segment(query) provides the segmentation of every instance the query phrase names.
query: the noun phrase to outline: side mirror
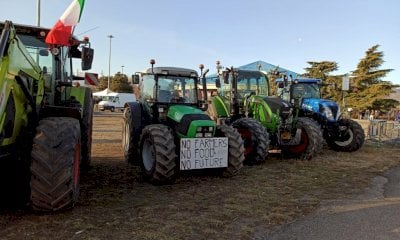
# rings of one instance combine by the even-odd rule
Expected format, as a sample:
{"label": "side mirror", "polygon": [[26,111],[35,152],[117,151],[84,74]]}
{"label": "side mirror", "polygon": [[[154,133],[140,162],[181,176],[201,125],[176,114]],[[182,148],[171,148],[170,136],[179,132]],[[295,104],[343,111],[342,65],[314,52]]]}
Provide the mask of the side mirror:
{"label": "side mirror", "polygon": [[82,50],[81,57],[82,62],[81,66],[82,70],[87,70],[91,69],[93,60],[94,52],[94,50],[93,49],[88,47],[82,46]]}
{"label": "side mirror", "polygon": [[139,80],[140,80],[139,74],[136,74],[132,75],[132,83],[135,84],[139,84]]}
{"label": "side mirror", "polygon": [[221,82],[219,77],[218,76],[215,80],[215,85],[217,88],[221,88]]}

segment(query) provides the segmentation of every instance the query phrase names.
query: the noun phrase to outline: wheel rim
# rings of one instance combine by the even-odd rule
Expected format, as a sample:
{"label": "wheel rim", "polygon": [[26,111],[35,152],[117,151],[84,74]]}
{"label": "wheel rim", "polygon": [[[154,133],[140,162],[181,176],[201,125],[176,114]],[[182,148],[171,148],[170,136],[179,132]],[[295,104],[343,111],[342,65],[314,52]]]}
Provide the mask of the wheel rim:
{"label": "wheel rim", "polygon": [[74,180],[74,188],[76,189],[78,185],[79,180],[79,176],[80,160],[81,155],[80,150],[80,145],[78,142],[75,146],[74,166],[73,178]]}
{"label": "wheel rim", "polygon": [[348,131],[347,129],[343,136],[348,136],[347,140],[341,141],[335,141],[335,144],[339,146],[346,146],[350,144],[353,140],[354,136],[353,131],[350,130],[352,129],[348,129]]}
{"label": "wheel rim", "polygon": [[252,136],[249,130],[247,129],[238,129],[238,131],[240,134],[244,142],[244,150],[245,148],[244,154],[246,158],[253,153],[254,149],[254,144],[252,140]]}
{"label": "wheel rim", "polygon": [[304,129],[302,129],[300,142],[299,144],[295,146],[291,146],[289,147],[289,151],[294,154],[300,154],[306,151],[307,147],[309,144],[309,138]]}
{"label": "wheel rim", "polygon": [[152,142],[148,139],[146,139],[143,145],[143,149],[142,156],[143,165],[146,171],[151,171],[155,163],[155,154]]}

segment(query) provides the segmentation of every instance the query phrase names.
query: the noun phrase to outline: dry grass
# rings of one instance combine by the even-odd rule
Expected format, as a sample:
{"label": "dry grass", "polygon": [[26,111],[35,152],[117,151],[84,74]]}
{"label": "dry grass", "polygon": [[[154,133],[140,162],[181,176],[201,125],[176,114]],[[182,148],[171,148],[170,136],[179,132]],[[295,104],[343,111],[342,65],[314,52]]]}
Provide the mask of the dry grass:
{"label": "dry grass", "polygon": [[327,149],[311,161],[300,161],[271,157],[267,163],[261,166],[245,167],[238,176],[231,178],[221,178],[209,173],[195,173],[183,172],[174,185],[154,186],[142,181],[137,167],[128,165],[123,162],[121,144],[121,119],[119,114],[104,114],[95,116],[92,169],[81,180],[81,194],[79,202],[73,210],[54,214],[40,215],[24,210],[0,209],[0,239],[180,239],[250,239],[263,235],[275,226],[289,222],[314,210],[322,200],[344,198],[361,193],[373,177],[390,168],[399,164],[399,148],[367,142],[364,147],[354,153],[338,153]]}

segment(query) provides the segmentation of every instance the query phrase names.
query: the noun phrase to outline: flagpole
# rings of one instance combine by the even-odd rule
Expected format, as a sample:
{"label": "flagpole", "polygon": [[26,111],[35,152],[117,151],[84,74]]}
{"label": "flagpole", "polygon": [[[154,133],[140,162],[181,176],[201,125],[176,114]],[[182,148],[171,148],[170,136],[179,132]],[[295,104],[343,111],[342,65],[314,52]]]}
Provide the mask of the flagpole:
{"label": "flagpole", "polygon": [[37,26],[40,27],[40,12],[41,8],[40,10],[41,6],[41,1],[39,0],[37,0]]}

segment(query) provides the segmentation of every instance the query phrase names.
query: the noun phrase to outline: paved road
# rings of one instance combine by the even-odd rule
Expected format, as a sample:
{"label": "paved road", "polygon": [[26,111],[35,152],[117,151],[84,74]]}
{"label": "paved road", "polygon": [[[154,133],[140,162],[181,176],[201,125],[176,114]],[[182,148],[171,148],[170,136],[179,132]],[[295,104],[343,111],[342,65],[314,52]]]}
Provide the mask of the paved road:
{"label": "paved road", "polygon": [[353,240],[357,239],[364,240],[400,240],[400,166],[385,173],[384,176],[376,177],[373,182],[371,187],[365,193],[350,200],[331,202],[323,205],[323,207],[314,214],[290,224],[284,226],[266,236],[254,238],[258,239],[285,240],[334,240]]}

